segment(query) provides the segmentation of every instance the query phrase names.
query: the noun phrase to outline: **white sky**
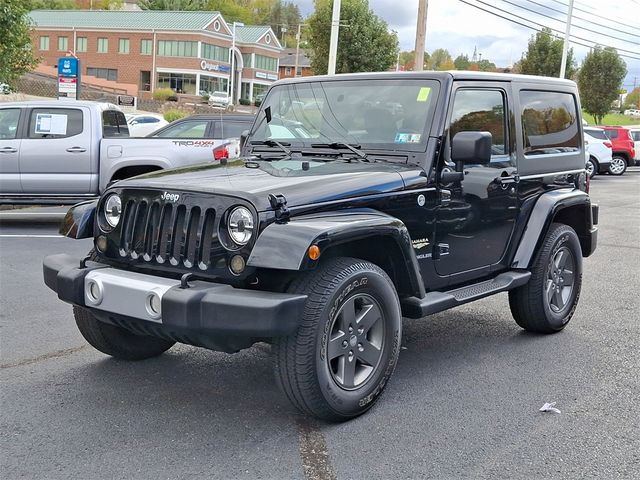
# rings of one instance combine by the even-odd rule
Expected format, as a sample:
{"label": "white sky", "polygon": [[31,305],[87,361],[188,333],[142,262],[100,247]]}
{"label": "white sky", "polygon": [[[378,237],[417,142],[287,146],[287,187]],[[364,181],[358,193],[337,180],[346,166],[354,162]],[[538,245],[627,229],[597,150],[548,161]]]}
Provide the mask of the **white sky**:
{"label": "white sky", "polygon": [[[447,48],[454,58],[459,54],[467,54],[470,58],[476,45],[483,59],[487,59],[499,66],[506,66],[519,60],[526,48],[530,37],[535,31],[484,12],[459,0],[429,0],[427,27],[426,49],[430,52],[438,48]],[[618,53],[631,55],[640,58],[640,0],[574,0],[574,21],[571,33],[576,36],[620,49]],[[564,32],[566,15],[568,0],[480,0],[467,0],[471,3],[492,11],[488,4],[524,18]],[[418,0],[369,0],[371,9],[389,24],[390,29],[397,31],[402,50],[413,50],[415,41],[417,6]],[[640,60],[622,57],[627,64],[628,74],[623,87],[630,90],[636,77],[636,84],[640,87]],[[312,12],[314,0],[294,0],[304,16]],[[583,46],[571,44],[579,64],[589,49]],[[513,3],[558,19],[558,20],[537,15],[517,7]],[[603,33],[599,34],[578,28],[585,27]],[[611,38],[606,35],[612,35],[620,39]]]}

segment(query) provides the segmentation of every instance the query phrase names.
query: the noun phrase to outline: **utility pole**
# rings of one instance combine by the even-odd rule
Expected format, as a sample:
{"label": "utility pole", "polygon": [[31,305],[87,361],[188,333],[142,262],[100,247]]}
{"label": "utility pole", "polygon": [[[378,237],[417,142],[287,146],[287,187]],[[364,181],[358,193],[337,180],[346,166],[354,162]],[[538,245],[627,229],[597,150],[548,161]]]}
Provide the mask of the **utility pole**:
{"label": "utility pole", "polygon": [[428,4],[428,0],[419,0],[418,6],[417,23],[415,48],[414,71],[422,71],[424,68],[424,54],[425,50],[426,28]]}
{"label": "utility pole", "polygon": [[569,6],[567,18],[565,34],[563,46],[563,51],[561,65],[560,73],[559,78],[565,78],[566,70],[566,65],[568,50],[570,31],[572,19],[572,15],[574,0],[569,0]]}
{"label": "utility pole", "polygon": [[331,28],[330,46],[328,62],[328,75],[334,75],[335,73],[337,53],[338,38],[340,21],[341,0],[334,0],[333,5]]}
{"label": "utility pole", "polygon": [[301,39],[301,28],[304,24],[298,24],[296,36],[296,52],[295,63],[294,78],[298,76],[297,74],[298,70],[299,60],[300,45]]}

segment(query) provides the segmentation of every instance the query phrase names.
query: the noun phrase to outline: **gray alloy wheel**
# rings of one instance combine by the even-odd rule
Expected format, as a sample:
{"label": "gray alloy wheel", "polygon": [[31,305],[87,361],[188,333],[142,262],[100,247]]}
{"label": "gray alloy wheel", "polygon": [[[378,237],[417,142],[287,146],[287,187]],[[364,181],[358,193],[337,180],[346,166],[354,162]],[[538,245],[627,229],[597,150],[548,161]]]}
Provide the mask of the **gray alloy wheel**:
{"label": "gray alloy wheel", "polygon": [[566,308],[569,300],[572,296],[574,284],[575,261],[572,250],[564,246],[555,252],[549,264],[545,290],[546,294],[545,298],[553,312],[560,313]]}
{"label": "gray alloy wheel", "polygon": [[593,178],[596,174],[598,169],[597,167],[597,163],[594,161],[592,157],[587,160],[585,167],[585,169],[589,178]]}
{"label": "gray alloy wheel", "polygon": [[359,388],[369,380],[380,362],[384,340],[384,320],[382,311],[377,301],[368,294],[358,294],[349,298],[341,307],[334,319],[329,329],[329,338],[326,359],[332,378],[340,387],[346,390],[351,390]]}
{"label": "gray alloy wheel", "polygon": [[626,160],[622,157],[614,155],[611,162],[609,166],[609,173],[613,175],[619,176],[625,173],[627,166]]}

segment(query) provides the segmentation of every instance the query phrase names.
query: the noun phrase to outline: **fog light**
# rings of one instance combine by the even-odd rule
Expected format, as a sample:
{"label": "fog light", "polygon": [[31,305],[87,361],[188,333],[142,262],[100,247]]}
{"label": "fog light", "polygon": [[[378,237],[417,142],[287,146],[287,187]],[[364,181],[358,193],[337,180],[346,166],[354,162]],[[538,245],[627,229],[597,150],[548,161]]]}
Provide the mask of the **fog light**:
{"label": "fog light", "polygon": [[87,297],[90,303],[94,305],[99,305],[103,298],[103,294],[102,289],[100,284],[94,280],[89,280],[86,287],[86,291]]}
{"label": "fog light", "polygon": [[160,318],[161,314],[161,299],[159,295],[155,292],[149,292],[146,297],[145,306],[148,314],[153,318]]}
{"label": "fog light", "polygon": [[230,264],[230,268],[233,274],[239,274],[243,272],[245,268],[245,262],[244,258],[240,255],[236,255],[231,258]]}
{"label": "fog light", "polygon": [[96,240],[95,244],[97,249],[101,252],[105,252],[107,248],[107,238],[103,235],[101,235],[96,238]]}

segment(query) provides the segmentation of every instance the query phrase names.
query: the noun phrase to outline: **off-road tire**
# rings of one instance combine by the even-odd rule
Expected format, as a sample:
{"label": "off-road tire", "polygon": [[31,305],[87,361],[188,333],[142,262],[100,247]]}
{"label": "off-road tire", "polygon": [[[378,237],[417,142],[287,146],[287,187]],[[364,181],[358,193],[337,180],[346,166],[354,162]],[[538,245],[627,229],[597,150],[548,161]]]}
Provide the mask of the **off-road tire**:
{"label": "off-road tire", "polygon": [[79,331],[89,344],[103,353],[122,360],[142,360],[158,356],[173,346],[175,342],[149,336],[136,335],[120,327],[102,322],[95,317],[90,311],[82,307],[74,306],[73,312]]}
{"label": "off-road tire", "polygon": [[[532,266],[532,275],[528,283],[509,292],[509,303],[512,315],[519,326],[528,331],[539,333],[554,333],[562,330],[568,323],[573,315],[579,299],[582,279],[582,255],[579,240],[574,230],[569,226],[557,223],[552,223]],[[565,276],[569,280],[569,269],[554,278],[554,272],[559,271],[555,261],[561,253],[570,254],[571,258],[567,257],[564,262],[571,260],[573,264],[571,276],[572,280],[572,287],[561,309],[553,306],[548,293],[550,291],[554,302],[556,297],[550,287],[557,284],[559,277],[562,277],[561,293],[566,286],[564,280]]]}
{"label": "off-road tire", "polygon": [[[293,405],[304,412],[328,421],[344,421],[362,414],[372,407],[384,389],[396,366],[401,340],[402,321],[399,301],[393,283],[382,269],[372,263],[358,259],[341,257],[330,259],[313,271],[301,276],[293,282],[288,291],[308,295],[308,299],[297,331],[292,335],[275,339],[273,350],[275,354],[275,371],[277,382]],[[380,315],[372,327],[364,331],[364,336],[370,335],[375,327],[378,332],[385,331],[377,362],[361,385],[348,389],[348,385],[341,386],[332,368],[330,349],[333,329],[339,325],[343,326],[349,307],[361,301],[366,303],[368,297],[374,300],[376,310]],[[348,343],[344,356],[336,360],[345,362],[355,341],[355,334],[345,332],[345,336],[340,338],[340,344]],[[357,352],[353,365],[362,370],[370,367],[362,364]],[[362,353],[370,346],[369,339],[364,339]],[[342,378],[348,378],[344,368]],[[353,318],[357,318],[359,314],[357,309]],[[359,326],[355,333],[361,335]]]}
{"label": "off-road tire", "polygon": [[628,164],[627,160],[622,155],[614,154],[611,162],[608,169],[608,173],[612,175],[619,176],[623,175],[627,171]]}

